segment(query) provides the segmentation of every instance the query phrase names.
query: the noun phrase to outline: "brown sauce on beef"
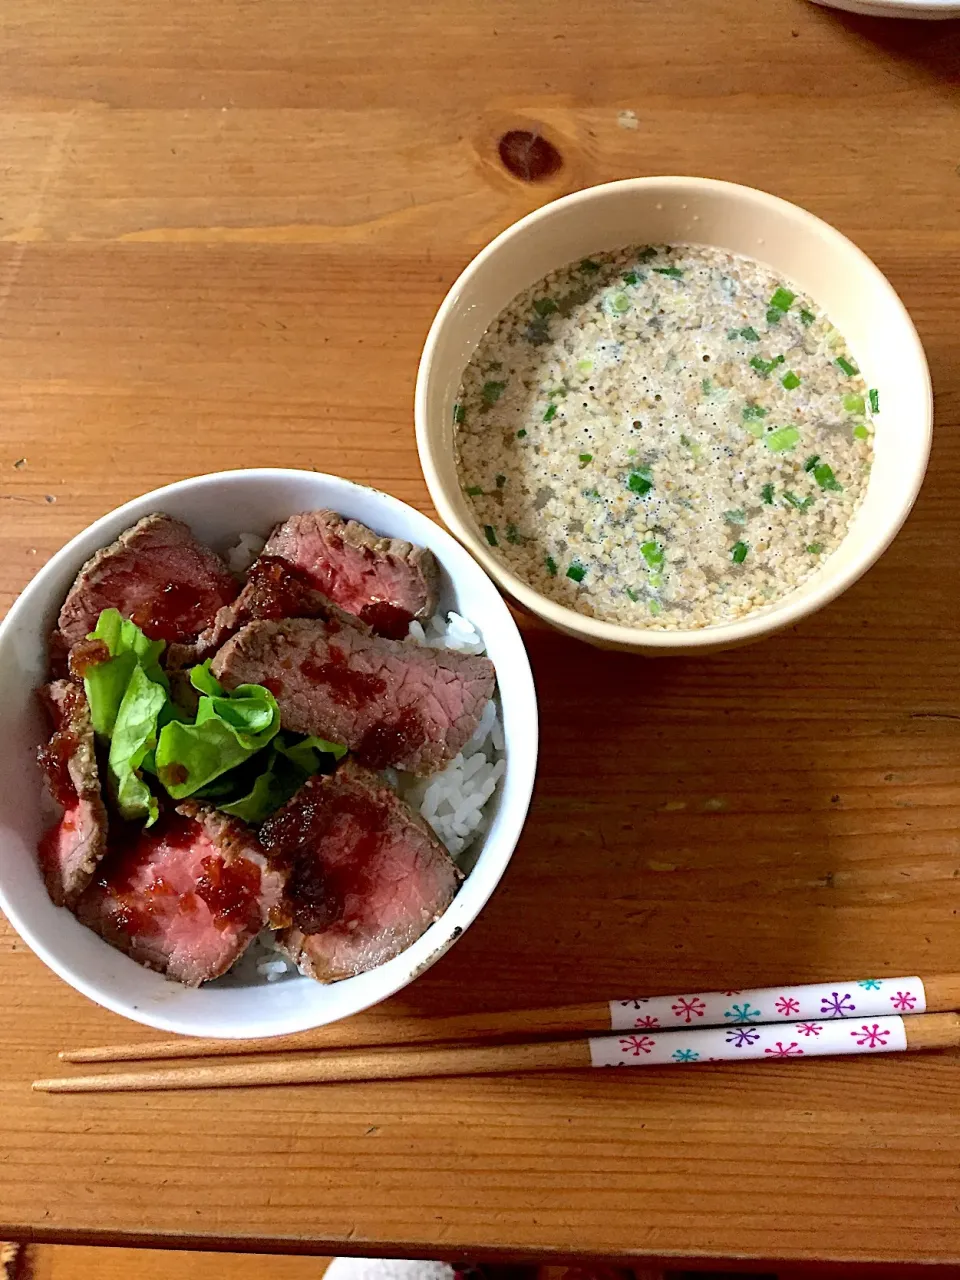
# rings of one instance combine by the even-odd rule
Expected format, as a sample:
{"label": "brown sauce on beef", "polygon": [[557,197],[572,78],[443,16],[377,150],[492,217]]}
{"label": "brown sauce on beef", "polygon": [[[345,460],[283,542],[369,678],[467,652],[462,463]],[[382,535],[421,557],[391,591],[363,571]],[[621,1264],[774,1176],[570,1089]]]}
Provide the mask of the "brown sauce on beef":
{"label": "brown sauce on beef", "polygon": [[374,601],[362,607],[359,614],[360,620],[368,625],[379,635],[396,640],[402,640],[407,638],[410,624],[413,620],[413,615],[403,608],[386,601]]}
{"label": "brown sauce on beef", "polygon": [[71,685],[66,691],[61,705],[53,711],[58,721],[58,727],[48,742],[37,749],[37,760],[46,777],[51,795],[55,801],[66,809],[77,803],[78,793],[69,772],[69,763],[79,746],[79,741],[71,726],[81,695],[79,687]]}
{"label": "brown sauce on beef", "polygon": [[132,615],[132,619],[150,639],[161,639],[167,642],[181,641],[190,638],[196,634],[207,612],[208,600],[196,587],[185,583],[171,582],[149,600],[139,605]]}
{"label": "brown sauce on beef", "polygon": [[197,883],[196,893],[208,906],[218,927],[223,928],[232,922],[239,922],[249,927],[256,927],[260,921],[259,896],[261,884],[260,868],[248,858],[237,857],[228,863],[218,856],[209,856],[202,859],[203,873]]}
{"label": "brown sauce on beef", "polygon": [[328,644],[326,661],[311,653],[300,665],[301,672],[309,681],[326,686],[332,700],[339,705],[357,708],[365,706],[385,692],[387,683],[378,675],[358,671],[350,667],[345,653],[338,646]]}
{"label": "brown sauce on beef", "polygon": [[419,714],[412,708],[406,707],[395,721],[388,723],[382,722],[372,725],[364,734],[354,753],[359,762],[374,770],[382,769],[414,756],[423,746],[427,739],[427,732]]}
{"label": "brown sauce on beef", "polygon": [[242,622],[251,619],[280,619],[314,613],[317,607],[316,590],[308,576],[282,558],[262,555],[250,569],[245,588],[243,604],[239,612],[243,612]]}
{"label": "brown sauce on beef", "polygon": [[83,680],[90,668],[109,660],[112,656],[108,647],[102,640],[84,639],[73,646],[69,655],[69,672],[77,680]]}

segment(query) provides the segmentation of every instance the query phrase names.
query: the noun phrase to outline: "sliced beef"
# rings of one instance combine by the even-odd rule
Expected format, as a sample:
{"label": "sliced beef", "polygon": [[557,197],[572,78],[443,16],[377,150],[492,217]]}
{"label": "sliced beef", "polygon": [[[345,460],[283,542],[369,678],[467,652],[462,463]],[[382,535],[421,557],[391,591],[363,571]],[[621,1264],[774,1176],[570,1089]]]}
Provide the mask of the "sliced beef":
{"label": "sliced beef", "polygon": [[59,630],[68,648],[91,632],[102,610],[113,607],[139,625],[149,637],[170,642],[192,640],[213,621],[218,609],[234,600],[239,586],[217,554],[196,540],[187,525],[165,514],[158,513],[147,516],[84,564],[63,605],[59,618]]}
{"label": "sliced beef", "polygon": [[361,618],[380,634],[397,639],[405,637],[411,620],[427,618],[435,611],[439,577],[438,567],[432,552],[399,539],[382,538],[357,521],[347,520],[335,512],[323,510],[296,514],[274,530],[265,547],[265,555],[284,558],[305,573],[315,587],[347,611]]}
{"label": "sliced beef", "polygon": [[244,683],[260,683],[272,690],[279,704],[283,728],[347,744],[361,762],[375,769],[390,766],[428,775],[453,758],[469,740],[494,689],[495,671],[488,658],[432,649],[363,633],[351,627],[335,627],[322,620],[257,621],[246,626],[218,652],[212,664],[213,673],[229,691]]}
{"label": "sliced beef", "polygon": [[40,867],[50,896],[57,905],[70,905],[86,886],[107,848],[107,814],[102,798],[89,709],[82,685],[68,680],[57,680],[40,691],[55,730],[50,741],[38,750],[38,760],[43,770],[50,795],[63,810],[61,819],[43,835],[39,846]]}
{"label": "sliced beef", "polygon": [[377,967],[409,947],[448,907],[457,890],[461,875],[430,828],[375,774],[348,760],[332,777],[312,777],[285,807],[265,822],[259,837],[273,859],[290,864],[287,900],[292,923],[277,939],[304,974],[323,982],[334,982]]}
{"label": "sliced beef", "polygon": [[152,829],[133,828],[103,862],[101,872],[80,899],[75,910],[79,919],[111,944],[146,966],[191,987],[222,975],[236,961],[263,926],[278,922],[286,873],[270,865],[253,833],[243,824],[215,810],[187,801]]}
{"label": "sliced beef", "polygon": [[369,630],[359,619],[339,607],[312,585],[307,575],[280,557],[262,555],[250,568],[246,583],[236,600],[220,609],[212,625],[204,630],[193,644],[176,644],[170,647],[167,658],[167,669],[183,668],[210,657],[244,624],[258,619],[321,618]]}

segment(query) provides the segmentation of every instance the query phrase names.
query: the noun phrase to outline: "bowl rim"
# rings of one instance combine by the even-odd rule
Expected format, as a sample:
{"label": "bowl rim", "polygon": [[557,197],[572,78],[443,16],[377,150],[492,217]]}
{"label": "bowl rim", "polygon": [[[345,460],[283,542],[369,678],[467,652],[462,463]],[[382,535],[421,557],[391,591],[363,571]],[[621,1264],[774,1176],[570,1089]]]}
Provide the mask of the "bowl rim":
{"label": "bowl rim", "polygon": [[[914,323],[897,292],[873,261],[852,241],[827,222],[799,206],[760,189],[719,179],[678,175],[627,178],[586,187],[546,203],[505,228],[475,255],[450,287],[431,324],[420,359],[415,390],[415,430],[420,461],[430,495],[441,519],[494,580],[524,607],[562,631],[597,643],[623,649],[674,651],[738,645],[795,623],[830,603],[859,579],[889,547],[912,509],[926,473],[932,443],[933,389],[925,353]],[[578,612],[539,593],[493,555],[474,529],[459,515],[434,458],[438,450],[428,430],[428,398],[437,346],[456,308],[460,292],[495,259],[502,246],[531,227],[577,205],[586,205],[616,193],[658,189],[696,193],[705,190],[724,192],[776,214],[794,224],[809,226],[856,262],[859,271],[870,276],[899,309],[924,376],[926,394],[922,408],[922,437],[917,470],[890,511],[882,533],[841,572],[826,579],[817,593],[798,600],[794,591],[763,613],[748,614],[737,620],[697,629],[659,631],[603,621]]]}
{"label": "bowl rim", "polygon": [[[501,883],[520,839],[532,801],[539,750],[539,709],[534,679],[522,634],[495,582],[458,541],[433,518],[390,494],[334,474],[297,468],[253,467],[206,473],[184,478],[136,496],[92,521],[56,551],[23,588],[0,623],[0,647],[21,624],[21,616],[48,601],[51,583],[70,560],[77,560],[77,570],[104,543],[137,519],[175,493],[212,488],[225,481],[269,482],[294,478],[312,482],[331,482],[342,490],[374,495],[381,502],[432,524],[446,552],[470,564],[488,583],[504,610],[504,618],[524,662],[511,673],[520,677],[525,687],[525,720],[530,729],[530,749],[514,754],[508,766],[515,790],[509,809],[510,818],[500,836],[499,865],[492,865],[477,901],[469,903],[459,894],[422,936],[396,958],[412,952],[430,932],[438,931],[427,957],[397,968],[381,990],[356,1000],[347,1011],[322,1020],[314,1016],[291,1018],[283,1029],[264,1031],[251,1021],[249,1027],[212,1018],[208,1029],[187,1027],[179,1014],[138,1004],[113,994],[100,979],[88,977],[62,958],[24,920],[0,876],[0,910],[35,955],[64,982],[100,1006],[140,1024],[176,1034],[238,1039],[280,1036],[330,1025],[381,1003],[416,980],[456,943],[485,908]],[[442,569],[455,581],[447,559],[438,553]],[[473,870],[465,876],[464,885],[469,883]]]}

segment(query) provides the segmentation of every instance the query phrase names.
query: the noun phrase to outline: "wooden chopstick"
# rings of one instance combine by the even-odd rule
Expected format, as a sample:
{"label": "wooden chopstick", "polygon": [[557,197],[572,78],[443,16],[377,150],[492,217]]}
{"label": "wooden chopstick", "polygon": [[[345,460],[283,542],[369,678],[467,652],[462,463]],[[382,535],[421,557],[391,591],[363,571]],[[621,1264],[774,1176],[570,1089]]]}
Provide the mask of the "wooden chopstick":
{"label": "wooden chopstick", "polygon": [[625,1033],[580,1040],[491,1045],[486,1044],[337,1053],[237,1064],[224,1064],[36,1080],[33,1089],[48,1092],[96,1092],[173,1090],[505,1074],[611,1066],[685,1064],[710,1061],[771,1060],[838,1054],[862,1054],[960,1047],[960,1014],[949,1012],[902,1017],[898,1015],[849,1020],[681,1030],[650,1034]]}
{"label": "wooden chopstick", "polygon": [[757,1021],[754,1009],[761,1010],[760,1022],[823,1016],[822,1004],[835,998],[842,1008],[836,1016],[875,1016],[891,1012],[947,1011],[960,1007],[960,974],[947,974],[918,978],[888,978],[676,996],[663,996],[491,1013],[474,1013],[436,1018],[397,1020],[386,1025],[355,1018],[292,1036],[242,1040],[182,1037],[173,1040],[120,1044],[62,1051],[58,1056],[64,1062],[87,1063],[246,1055],[426,1043],[480,1039],[588,1034],[627,1029],[662,1029],[687,1025],[730,1025],[732,1020],[723,1016],[736,1003],[745,1014],[745,1021]]}

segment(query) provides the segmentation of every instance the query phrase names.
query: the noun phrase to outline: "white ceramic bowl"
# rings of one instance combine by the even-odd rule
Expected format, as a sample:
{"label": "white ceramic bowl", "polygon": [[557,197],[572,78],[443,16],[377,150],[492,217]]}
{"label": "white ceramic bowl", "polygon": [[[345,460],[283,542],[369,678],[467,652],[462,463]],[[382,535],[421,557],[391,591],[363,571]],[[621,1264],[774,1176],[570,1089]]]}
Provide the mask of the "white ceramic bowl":
{"label": "white ceramic bowl", "polygon": [[897,18],[931,20],[944,20],[960,16],[960,2],[956,0],[813,0],[819,5],[862,15],[890,18]]}
{"label": "white ceramic bowl", "polygon": [[[451,288],[431,327],[421,359],[416,392],[416,429],[421,462],[434,503],[444,522],[510,595],[522,605],[561,630],[601,646],[654,654],[700,651],[743,643],[793,623],[832,600],[867,570],[894,538],[916,498],[926,467],[932,433],[932,392],[924,353],[910,317],[882,273],[855,245],[820,219],[772,195],[730,183],[692,177],[650,177],[621,181],[580,191],[542,207],[504,231],[474,259]],[[698,630],[657,631],[604,622],[578,613],[539,594],[497,559],[486,543],[461,492],[454,456],[453,409],[462,373],[489,324],[512,299],[553,270],[580,258],[632,244],[686,242],[707,244],[757,259],[813,297],[845,337],[868,385],[879,388],[882,411],[877,421],[874,462],[866,495],[841,546],[808,581],[785,598],[734,621]]]}
{"label": "white ceramic bowl", "polygon": [[[73,987],[105,1007],[141,1023],[178,1033],[235,1038],[280,1035],[319,1026],[350,1015],[393,995],[431,965],[474,920],[494,890],[509,861],[525,819],[533,787],[538,743],[536,696],[527,655],[515,622],[494,584],[462,548],[431,520],[393,497],[333,476],[291,470],[256,469],[198,476],[149,493],[104,516],[60,550],[27,586],[0,627],[0,689],[3,693],[5,742],[0,758],[0,906],[20,935],[43,961]],[[449,909],[412,947],[376,970],[327,986],[303,977],[249,986],[211,986],[190,991],[144,968],[110,946],[49,900],[37,869],[36,849],[41,830],[41,780],[34,753],[47,732],[34,690],[46,677],[46,641],[66,592],[83,562],[147,513],[160,509],[187,522],[200,539],[223,551],[247,530],[265,535],[274,524],[299,511],[327,507],[364,522],[377,531],[431,547],[442,567],[441,608],[460,611],[481,629],[496,669],[503,711],[507,766],[491,826],[468,852],[469,874]]]}

